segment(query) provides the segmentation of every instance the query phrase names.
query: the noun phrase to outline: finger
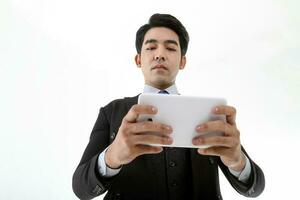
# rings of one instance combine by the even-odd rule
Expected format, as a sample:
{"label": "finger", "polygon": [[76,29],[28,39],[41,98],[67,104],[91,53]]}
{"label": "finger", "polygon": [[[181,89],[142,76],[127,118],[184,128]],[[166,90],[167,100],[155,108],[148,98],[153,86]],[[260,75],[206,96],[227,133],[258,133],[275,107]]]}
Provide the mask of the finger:
{"label": "finger", "polygon": [[212,137],[203,137],[199,136],[199,137],[194,138],[192,142],[193,142],[193,144],[197,146],[198,145],[206,145],[213,146],[232,147],[234,145],[233,138],[231,137],[218,136]]}
{"label": "finger", "polygon": [[168,135],[172,133],[172,127],[167,125],[156,122],[145,121],[143,122],[135,123],[130,125],[128,129],[128,131],[130,131],[133,133],[153,132],[160,133],[164,135]]}
{"label": "finger", "polygon": [[140,114],[156,114],[158,109],[153,106],[147,105],[140,105],[136,104],[135,106],[134,104],[126,115],[123,120],[127,121],[128,122],[136,122],[137,119]]}
{"label": "finger", "polygon": [[229,149],[225,147],[209,147],[211,148],[202,149],[200,148],[197,150],[199,154],[205,155],[218,156],[225,156],[230,154],[230,149]]}
{"label": "finger", "polygon": [[156,135],[148,134],[145,134],[141,135],[136,135],[132,137],[133,143],[136,144],[140,145],[141,144],[148,145],[155,144],[168,145],[172,144],[173,140],[171,137],[165,137]]}
{"label": "finger", "polygon": [[212,110],[214,114],[222,114],[226,115],[226,120],[229,124],[234,125],[236,125],[235,118],[236,120],[236,110],[235,108],[230,106],[222,105],[223,106],[218,106],[214,108],[212,109],[214,110]]}
{"label": "finger", "polygon": [[145,154],[154,154],[159,153],[163,151],[163,147],[159,147],[146,145],[137,145],[137,147],[136,152],[137,156]]}
{"label": "finger", "polygon": [[222,132],[226,133],[224,134],[228,136],[231,135],[235,134],[234,133],[235,128],[225,122],[221,120],[218,120],[214,121],[209,121],[205,123],[200,125],[201,126],[196,127],[196,131],[199,133],[204,133],[216,131]]}

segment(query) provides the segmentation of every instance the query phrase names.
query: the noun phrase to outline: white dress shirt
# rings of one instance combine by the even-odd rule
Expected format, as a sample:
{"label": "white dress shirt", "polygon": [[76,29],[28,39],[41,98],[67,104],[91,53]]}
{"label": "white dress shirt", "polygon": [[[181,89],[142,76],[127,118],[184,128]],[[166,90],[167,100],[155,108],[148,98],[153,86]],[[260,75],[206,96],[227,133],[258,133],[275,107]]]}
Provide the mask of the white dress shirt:
{"label": "white dress shirt", "polygon": [[[117,169],[113,169],[107,166],[104,158],[107,148],[99,155],[98,160],[98,169],[100,173],[103,177],[111,177],[117,174],[118,174],[121,169],[121,167]],[[251,167],[249,159],[245,155],[246,159],[246,164],[244,168],[241,172],[235,171],[229,168],[229,170],[234,176],[238,178],[238,180],[246,183],[250,176],[251,172]],[[145,84],[144,88],[143,93],[158,93],[160,90],[149,85]],[[169,94],[178,94],[177,88],[175,84],[165,89]]]}

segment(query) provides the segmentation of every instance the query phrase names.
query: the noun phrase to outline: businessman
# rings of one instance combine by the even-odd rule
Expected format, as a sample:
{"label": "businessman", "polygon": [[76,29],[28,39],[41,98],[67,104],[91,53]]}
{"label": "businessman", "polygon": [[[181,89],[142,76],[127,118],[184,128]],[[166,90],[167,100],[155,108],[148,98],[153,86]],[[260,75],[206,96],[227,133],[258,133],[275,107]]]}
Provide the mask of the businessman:
{"label": "businessman", "polygon": [[[192,141],[194,145],[212,145],[212,147],[205,149],[171,148],[148,145],[153,143],[162,144],[172,144],[172,129],[169,125],[156,122],[136,122],[139,114],[156,114],[158,109],[150,105],[137,105],[138,96],[118,99],[101,108],[98,117],[91,133],[89,142],[84,152],[81,160],[73,175],[73,191],[81,199],[91,199],[106,192],[104,199],[172,200],[177,199],[222,200],[219,183],[218,167],[222,170],[228,181],[237,192],[247,197],[255,197],[261,194],[264,188],[264,175],[261,169],[254,163],[241,145],[240,136],[235,119],[237,110],[231,106],[218,106],[211,111],[215,114],[226,115],[226,122],[220,121],[208,121],[195,127],[200,136],[202,132],[221,131],[224,135],[207,138],[195,137]],[[150,18],[148,23],[140,27],[136,34],[136,46],[137,54],[135,58],[136,65],[141,69],[144,77],[144,93],[178,94],[175,82],[179,70],[184,70],[186,63],[186,56],[189,40],[188,32],[179,20],[169,14],[154,14]],[[157,132],[161,134],[150,135],[146,132]]]}

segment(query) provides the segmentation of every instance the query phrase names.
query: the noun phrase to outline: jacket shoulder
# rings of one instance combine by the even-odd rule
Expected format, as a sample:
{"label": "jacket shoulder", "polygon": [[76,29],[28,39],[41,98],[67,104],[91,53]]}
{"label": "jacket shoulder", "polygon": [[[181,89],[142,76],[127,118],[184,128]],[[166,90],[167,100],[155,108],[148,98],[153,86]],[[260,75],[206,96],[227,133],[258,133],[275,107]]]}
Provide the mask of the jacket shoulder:
{"label": "jacket shoulder", "polygon": [[102,108],[106,115],[108,119],[111,119],[116,117],[118,118],[124,116],[129,110],[133,105],[137,103],[138,97],[139,95],[132,97],[125,97],[121,99],[116,99],[112,101],[106,105]]}
{"label": "jacket shoulder", "polygon": [[131,97],[126,97],[118,99],[116,99],[108,103],[108,104],[104,106],[104,109],[111,109],[115,107],[123,106],[129,104],[133,104],[137,103],[138,97],[139,95]]}

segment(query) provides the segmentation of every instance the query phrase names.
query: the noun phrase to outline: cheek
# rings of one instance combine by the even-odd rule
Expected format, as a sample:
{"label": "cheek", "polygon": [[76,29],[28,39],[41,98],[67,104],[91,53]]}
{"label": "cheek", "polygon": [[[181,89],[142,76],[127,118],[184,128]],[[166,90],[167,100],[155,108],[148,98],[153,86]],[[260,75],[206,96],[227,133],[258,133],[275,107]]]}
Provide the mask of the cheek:
{"label": "cheek", "polygon": [[181,59],[176,56],[175,55],[172,59],[172,63],[171,63],[173,67],[174,65],[173,69],[175,70],[176,69],[174,68],[179,69],[181,63]]}
{"label": "cheek", "polygon": [[153,53],[148,51],[146,52],[147,51],[143,51],[141,54],[141,59],[147,59],[147,60],[153,57]]}
{"label": "cheek", "polygon": [[145,56],[141,58],[141,63],[145,66],[149,65],[152,61],[151,57],[147,56]]}
{"label": "cheek", "polygon": [[169,55],[171,59],[172,58],[173,61],[179,63],[180,63],[181,59],[181,57],[180,53],[176,53]]}

